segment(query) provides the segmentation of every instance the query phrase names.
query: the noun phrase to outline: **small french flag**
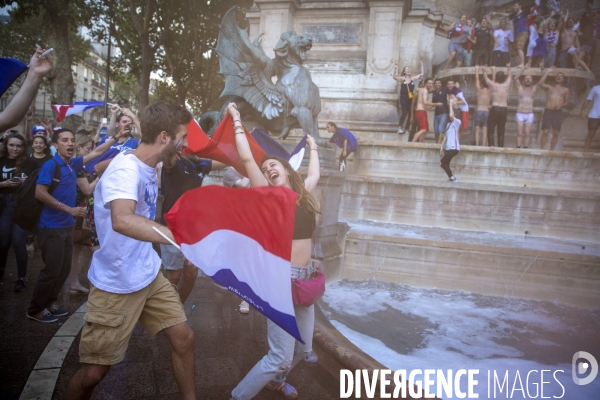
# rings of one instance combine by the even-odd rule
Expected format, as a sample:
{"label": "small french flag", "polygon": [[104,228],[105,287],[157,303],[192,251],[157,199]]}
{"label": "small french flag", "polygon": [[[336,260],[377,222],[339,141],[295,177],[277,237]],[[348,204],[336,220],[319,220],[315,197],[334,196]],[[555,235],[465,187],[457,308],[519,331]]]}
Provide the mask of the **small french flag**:
{"label": "small french flag", "polygon": [[59,122],[63,120],[64,118],[73,114],[80,113],[88,109],[104,105],[107,104],[104,102],[76,102],[71,105],[52,105],[52,107],[58,114],[56,121]]}
{"label": "small french flag", "polygon": [[275,187],[260,187],[248,189],[235,189],[213,185],[187,191],[164,217],[185,257],[220,285],[225,287],[252,305],[257,310],[298,340],[303,342],[297,326],[291,292],[291,270],[290,266],[295,211],[297,194],[287,188]]}

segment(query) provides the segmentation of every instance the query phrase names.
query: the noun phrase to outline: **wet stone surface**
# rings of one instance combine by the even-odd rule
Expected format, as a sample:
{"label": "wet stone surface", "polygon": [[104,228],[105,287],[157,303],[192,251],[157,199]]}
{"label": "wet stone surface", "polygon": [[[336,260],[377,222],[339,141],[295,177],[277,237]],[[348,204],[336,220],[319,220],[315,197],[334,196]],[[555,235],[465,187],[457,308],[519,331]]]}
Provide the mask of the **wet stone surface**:
{"label": "wet stone surface", "polygon": [[[184,306],[189,321],[195,333],[195,362],[196,394],[199,399],[229,399],[231,391],[244,376],[268,351],[266,332],[266,319],[252,308],[248,315],[243,315],[238,312],[239,299],[234,295],[213,285],[209,278],[199,277],[191,294]],[[30,255],[28,273],[29,282],[27,290],[22,293],[13,293],[16,270],[14,255],[11,251],[5,276],[0,287],[0,303],[4,312],[0,317],[0,389],[2,399],[18,399],[33,368],[44,349],[66,318],[60,318],[58,323],[43,324],[27,319],[25,315],[37,276],[43,265],[39,252]],[[124,360],[113,367],[94,392],[93,399],[179,399],[178,389],[171,370],[170,344],[164,334],[160,333],[152,338],[138,323],[135,328]],[[304,399],[335,399],[339,397],[339,383],[319,366],[310,367],[301,362],[289,373],[288,382],[293,385]],[[78,357],[80,333],[66,354],[52,399],[63,399],[67,383],[80,366]],[[68,281],[60,294],[59,303],[73,313],[86,301],[87,296],[69,294]],[[283,399],[280,394],[264,390],[254,398],[259,399]],[[85,273],[80,273],[80,280],[85,287],[89,286]]]}

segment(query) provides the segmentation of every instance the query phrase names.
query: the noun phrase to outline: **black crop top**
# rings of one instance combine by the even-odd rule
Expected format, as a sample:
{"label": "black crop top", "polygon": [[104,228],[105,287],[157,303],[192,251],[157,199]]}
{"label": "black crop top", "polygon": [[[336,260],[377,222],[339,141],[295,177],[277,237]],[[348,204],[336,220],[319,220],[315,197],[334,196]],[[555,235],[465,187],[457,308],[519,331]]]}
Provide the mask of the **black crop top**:
{"label": "black crop top", "polygon": [[306,210],[298,205],[296,205],[294,225],[293,239],[309,239],[311,238],[316,225],[316,220],[315,215]]}

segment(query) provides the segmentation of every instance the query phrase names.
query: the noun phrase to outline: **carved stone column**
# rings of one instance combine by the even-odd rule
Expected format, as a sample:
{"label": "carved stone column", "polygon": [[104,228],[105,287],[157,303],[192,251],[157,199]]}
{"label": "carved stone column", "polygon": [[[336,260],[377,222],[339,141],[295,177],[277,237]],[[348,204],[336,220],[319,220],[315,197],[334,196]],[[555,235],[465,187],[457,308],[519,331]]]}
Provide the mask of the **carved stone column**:
{"label": "carved stone column", "polygon": [[260,11],[260,24],[257,32],[264,33],[262,39],[263,47],[267,56],[274,58],[273,48],[276,44],[283,32],[293,30],[293,16],[298,7],[298,0],[258,0],[254,3]]}
{"label": "carved stone column", "polygon": [[367,67],[366,72],[370,87],[377,88],[391,88],[395,87],[395,83],[388,78],[393,71],[394,63],[399,59],[399,52],[401,37],[401,32],[403,17],[406,12],[404,1],[368,1],[369,13],[368,47],[367,54]]}

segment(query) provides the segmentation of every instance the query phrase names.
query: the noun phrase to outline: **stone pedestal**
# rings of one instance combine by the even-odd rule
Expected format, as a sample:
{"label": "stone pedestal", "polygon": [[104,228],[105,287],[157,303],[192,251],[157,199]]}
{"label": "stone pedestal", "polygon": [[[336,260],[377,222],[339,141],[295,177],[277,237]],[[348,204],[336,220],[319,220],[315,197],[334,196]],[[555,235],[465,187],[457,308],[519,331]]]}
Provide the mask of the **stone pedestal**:
{"label": "stone pedestal", "polygon": [[250,35],[252,40],[257,34],[263,34],[263,46],[268,56],[273,57],[273,48],[282,32],[292,30],[312,38],[313,44],[308,61],[303,65],[310,70],[313,80],[320,90],[322,109],[319,118],[321,129],[330,120],[353,131],[392,130],[398,119],[396,82],[392,78],[394,63],[399,60],[403,21],[410,7],[410,2],[401,0],[338,2],[283,0],[257,0],[254,7],[247,13],[250,24]]}

